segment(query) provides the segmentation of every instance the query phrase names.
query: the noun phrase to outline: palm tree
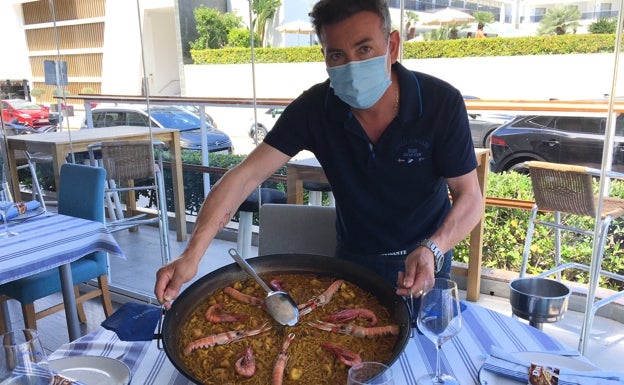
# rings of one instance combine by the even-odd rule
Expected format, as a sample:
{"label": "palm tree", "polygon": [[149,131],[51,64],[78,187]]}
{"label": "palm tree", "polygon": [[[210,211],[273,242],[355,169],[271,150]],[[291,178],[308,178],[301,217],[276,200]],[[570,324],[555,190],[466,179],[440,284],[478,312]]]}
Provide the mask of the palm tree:
{"label": "palm tree", "polygon": [[541,21],[537,33],[539,35],[562,35],[567,33],[571,29],[573,34],[576,32],[576,28],[581,24],[577,21],[581,18],[581,14],[577,7],[571,5],[569,6],[564,6],[548,10]]}
{"label": "palm tree", "polygon": [[593,34],[615,34],[617,27],[617,18],[600,18],[600,19],[590,24],[588,28],[588,31]]}
{"label": "palm tree", "polygon": [[492,12],[486,11],[475,11],[472,15],[475,19],[476,24],[481,24],[485,26],[495,21],[494,15]]}
{"label": "palm tree", "polygon": [[405,40],[409,40],[409,39],[414,36],[410,36],[410,29],[415,26],[419,19],[419,15],[413,11],[407,10],[406,9],[405,16],[406,21],[405,30]]}
{"label": "palm tree", "polygon": [[273,18],[281,5],[281,0],[253,0],[252,5],[252,9],[256,17],[253,23],[255,25],[256,33],[260,42],[264,45],[264,40],[266,29],[266,25],[267,21]]}

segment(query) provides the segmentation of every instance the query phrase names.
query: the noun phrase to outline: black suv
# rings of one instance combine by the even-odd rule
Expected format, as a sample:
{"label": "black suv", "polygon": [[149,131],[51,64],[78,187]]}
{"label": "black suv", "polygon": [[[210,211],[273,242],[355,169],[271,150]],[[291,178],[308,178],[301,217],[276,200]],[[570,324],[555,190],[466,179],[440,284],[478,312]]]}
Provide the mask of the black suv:
{"label": "black suv", "polygon": [[[601,168],[606,122],[606,118],[602,117],[572,116],[553,116],[533,115],[531,116],[521,116],[495,130],[491,136],[491,145],[492,157],[491,170],[495,172],[510,171],[527,172],[527,168],[524,162],[534,160],[568,164],[574,164],[597,168]],[[620,114],[616,119],[616,127],[613,156],[613,169],[620,172],[624,171],[624,114]]]}

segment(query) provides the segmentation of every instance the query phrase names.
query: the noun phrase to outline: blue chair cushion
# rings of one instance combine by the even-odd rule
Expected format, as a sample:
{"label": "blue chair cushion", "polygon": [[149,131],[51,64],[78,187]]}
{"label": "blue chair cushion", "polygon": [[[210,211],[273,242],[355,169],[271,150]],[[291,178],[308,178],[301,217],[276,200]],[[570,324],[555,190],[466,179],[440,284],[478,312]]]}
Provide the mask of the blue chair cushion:
{"label": "blue chair cushion", "polygon": [[[58,269],[51,269],[43,272],[1,285],[0,286],[0,293],[17,300],[24,305],[32,303],[36,300],[61,291],[61,283]],[[93,278],[107,273],[107,258],[106,253],[101,252],[97,252],[88,255],[76,261],[71,263],[72,276],[75,284],[88,281]]]}

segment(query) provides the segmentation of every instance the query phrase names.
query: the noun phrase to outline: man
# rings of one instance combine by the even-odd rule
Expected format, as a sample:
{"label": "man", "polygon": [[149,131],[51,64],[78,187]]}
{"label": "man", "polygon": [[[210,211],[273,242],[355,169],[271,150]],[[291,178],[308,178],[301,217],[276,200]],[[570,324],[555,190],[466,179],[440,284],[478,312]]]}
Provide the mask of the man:
{"label": "man", "polygon": [[[320,0],[310,14],[325,57],[329,80],[310,88],[288,106],[265,139],[239,166],[229,171],[213,188],[200,210],[194,231],[186,248],[180,257],[158,270],[155,291],[158,300],[166,306],[178,296],[181,285],[195,276],[200,259],[218,231],[226,225],[242,201],[261,183],[299,151],[305,149],[312,151],[324,169],[336,199],[338,245],[336,255],[372,268],[398,287],[397,295],[420,294],[432,285],[435,272],[447,277],[450,273],[452,247],[466,236],[482,215],[482,198],[475,170],[477,166],[463,98],[457,90],[445,82],[422,73],[410,72],[397,62],[400,41],[399,32],[392,31],[388,7],[386,0]],[[447,194],[450,190],[453,201],[452,207]]]}

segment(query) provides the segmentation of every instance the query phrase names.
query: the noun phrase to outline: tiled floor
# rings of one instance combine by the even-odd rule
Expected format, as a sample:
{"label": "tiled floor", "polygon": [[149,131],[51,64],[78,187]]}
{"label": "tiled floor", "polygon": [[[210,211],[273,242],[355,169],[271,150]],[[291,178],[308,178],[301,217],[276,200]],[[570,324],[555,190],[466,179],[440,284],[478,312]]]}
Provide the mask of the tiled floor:
{"label": "tiled floor", "polygon": [[[112,283],[115,287],[123,284],[124,289],[140,293],[136,297],[144,300],[153,296],[152,292],[156,270],[161,264],[157,232],[154,228],[143,227],[137,232],[132,233],[125,231],[114,234],[126,255],[126,259],[110,257]],[[599,367],[604,369],[621,370],[621,358],[624,354],[624,325],[609,319],[596,316],[586,356]],[[576,349],[578,342],[578,336],[582,320],[582,313],[569,310],[562,321],[554,324],[545,324],[543,330],[548,334],[566,344],[571,348]],[[68,340],[63,313],[58,313],[41,320],[38,324],[46,349],[53,350]],[[216,239],[209,248],[200,266],[198,277],[222,266],[233,263],[227,252],[229,248],[235,247],[235,242]],[[97,328],[104,317],[99,301],[90,301],[87,307],[88,323],[82,326],[82,332],[86,333]],[[511,316],[511,309],[508,299],[481,294],[478,304]],[[186,242],[175,242],[175,233],[171,234],[172,256],[177,256],[184,248]],[[19,324],[19,310],[15,307],[13,321]],[[118,302],[133,300],[122,296],[116,296]],[[252,255],[256,255],[257,249],[253,248]]]}

